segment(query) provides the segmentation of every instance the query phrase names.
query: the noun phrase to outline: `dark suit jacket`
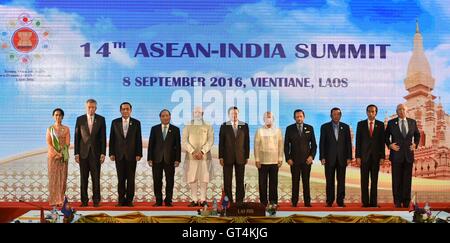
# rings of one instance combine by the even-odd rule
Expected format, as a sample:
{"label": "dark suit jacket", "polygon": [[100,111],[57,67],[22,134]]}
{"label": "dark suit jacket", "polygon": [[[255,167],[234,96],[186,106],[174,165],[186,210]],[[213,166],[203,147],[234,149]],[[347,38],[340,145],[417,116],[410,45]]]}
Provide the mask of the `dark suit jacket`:
{"label": "dark suit jacket", "polygon": [[87,119],[87,115],[83,115],[78,117],[76,121],[74,141],[74,155],[80,155],[80,159],[86,159],[89,154],[89,150],[91,149],[95,157],[99,158],[101,154],[106,155],[106,130],[105,117],[95,114],[94,118],[94,122],[92,130],[92,134],[89,133],[89,129]]}
{"label": "dark suit jacket", "polygon": [[176,161],[181,162],[181,148],[180,129],[172,124],[169,124],[169,128],[167,132],[166,139],[163,141],[162,125],[160,124],[152,127],[150,132],[148,148],[148,154],[147,159],[148,161],[152,160],[153,162],[158,163],[163,162],[163,158],[166,163],[173,163]]}
{"label": "dark suit jacket", "polygon": [[339,127],[338,140],[336,141],[333,128],[332,122],[328,122],[321,126],[320,142],[320,160],[325,159],[327,165],[334,165],[337,159],[340,166],[347,166],[347,160],[352,159],[352,147],[350,129],[348,125],[342,122],[339,123]]}
{"label": "dark suit jacket", "polygon": [[409,163],[412,163],[414,160],[414,153],[410,150],[410,146],[414,143],[417,149],[420,139],[420,133],[417,127],[416,121],[413,119],[407,118],[408,128],[408,132],[406,138],[404,138],[401,132],[399,127],[398,118],[396,118],[389,121],[387,125],[385,135],[385,142],[388,147],[393,143],[397,143],[398,146],[400,146],[400,150],[396,153],[394,150],[390,150],[389,158],[392,163],[396,163],[401,162],[405,160]]}
{"label": "dark suit jacket", "polygon": [[367,161],[370,155],[372,155],[374,160],[378,162],[380,159],[385,158],[385,132],[384,123],[380,121],[375,120],[373,127],[373,135],[371,138],[368,123],[368,119],[358,122],[357,126],[356,141],[356,158],[361,158],[363,163]]}
{"label": "dark suit jacket", "polygon": [[139,120],[130,117],[128,132],[126,137],[124,137],[122,122],[122,117],[112,120],[111,127],[109,145],[109,156],[115,155],[116,161],[120,161],[124,158],[128,161],[135,161],[137,156],[142,157],[142,144],[141,125]]}
{"label": "dark suit jacket", "polygon": [[317,146],[313,127],[307,124],[303,124],[303,129],[302,136],[300,136],[297,128],[297,124],[292,124],[286,128],[284,144],[284,150],[286,161],[286,163],[289,159],[293,160],[294,164],[302,163],[306,163],[306,159],[310,156],[314,159],[316,154]]}
{"label": "dark suit jacket", "polygon": [[236,159],[236,163],[240,164],[244,164],[249,157],[250,144],[249,133],[249,129],[248,124],[243,122],[239,121],[238,126],[238,130],[236,138],[234,134],[233,128],[230,122],[223,123],[220,128],[219,137],[219,158],[224,159],[224,164],[232,164]]}

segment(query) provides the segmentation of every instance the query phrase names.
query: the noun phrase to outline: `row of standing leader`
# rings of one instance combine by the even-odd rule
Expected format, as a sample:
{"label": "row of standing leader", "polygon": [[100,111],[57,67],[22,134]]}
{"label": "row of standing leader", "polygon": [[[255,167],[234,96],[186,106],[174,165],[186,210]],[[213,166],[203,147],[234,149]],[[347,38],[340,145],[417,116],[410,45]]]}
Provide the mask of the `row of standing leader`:
{"label": "row of standing leader", "polygon": [[[395,207],[408,207],[411,197],[412,163],[414,159],[414,151],[418,146],[420,135],[415,120],[406,117],[407,107],[401,103],[397,108],[398,118],[390,120],[386,128],[383,122],[376,120],[378,108],[375,104],[366,107],[367,119],[358,122],[356,137],[356,160],[361,168],[361,201],[363,207],[377,207],[377,185],[379,166],[385,159],[385,143],[390,150],[390,160],[392,164],[392,188]],[[326,188],[326,205],[331,207],[335,200],[340,207],[345,207],[345,169],[352,159],[352,146],[349,126],[340,121],[343,112],[338,108],[333,108],[330,113],[331,121],[321,125],[320,142],[320,161],[325,166]],[[94,182],[100,170],[99,165],[104,162],[106,151],[106,127],[104,117],[96,114],[97,102],[90,98],[86,103],[86,114],[77,118],[75,133],[75,161],[81,165],[82,202],[87,202],[87,175],[91,173],[94,189],[94,204],[100,200],[98,183]],[[305,113],[301,110],[294,110],[295,123],[287,127],[284,139],[284,158],[291,167],[292,179],[292,206],[297,206],[298,200],[300,177],[303,184],[303,201],[305,206],[311,206],[309,187],[310,166],[316,154],[317,147],[313,127],[304,123]],[[238,120],[239,109],[232,106],[228,111],[231,120],[221,126],[219,138],[219,157],[221,165],[224,166],[224,191],[232,201],[231,189],[232,167],[245,167],[249,157],[249,130],[247,124]],[[122,117],[112,121],[109,145],[109,158],[118,164],[122,161],[139,161],[142,157],[142,142],[140,122],[131,117],[132,105],[125,101],[120,106]],[[149,140],[147,160],[150,166],[165,161],[177,167],[181,160],[181,147],[180,130],[170,123],[170,111],[165,109],[160,112],[161,124],[152,127]],[[260,186],[260,199],[262,203],[277,203],[277,193],[272,191],[273,185],[269,185],[269,201],[262,193],[261,182],[266,180],[265,186],[267,189],[267,180],[274,177],[269,170],[264,176],[268,178],[259,178]],[[245,191],[243,183],[244,172],[243,168],[236,171],[236,203],[243,202]],[[125,195],[134,196],[134,194],[119,188],[119,201],[133,201]],[[203,159],[209,151],[191,151],[191,159]],[[272,127],[273,120],[271,112],[265,112],[264,117],[265,127]],[[202,108],[195,108],[193,116],[193,124],[198,120],[202,120]],[[127,169],[123,168],[122,175],[123,181],[127,181]],[[53,115],[64,115],[60,108],[54,110]],[[160,195],[156,195],[156,206],[162,204]],[[168,146],[166,140],[169,133],[173,136]],[[258,161],[254,161],[259,170],[264,166]],[[171,205],[171,199],[166,196],[165,203]],[[193,206],[205,203],[192,201]],[[335,179],[337,183],[337,193],[335,198]],[[282,159],[275,161],[279,168]],[[162,174],[156,180],[162,180]],[[164,127],[168,123],[170,128]],[[369,191],[369,177],[371,186]]]}

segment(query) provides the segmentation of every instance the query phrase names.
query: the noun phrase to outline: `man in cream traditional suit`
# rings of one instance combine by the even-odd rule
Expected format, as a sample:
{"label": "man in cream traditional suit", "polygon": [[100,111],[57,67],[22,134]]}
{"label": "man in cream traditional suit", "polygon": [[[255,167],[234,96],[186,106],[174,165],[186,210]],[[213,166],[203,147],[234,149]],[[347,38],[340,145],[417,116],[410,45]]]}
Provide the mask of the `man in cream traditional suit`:
{"label": "man in cream traditional suit", "polygon": [[[186,152],[185,163],[185,178],[190,187],[192,200],[189,206],[194,207],[207,205],[206,196],[207,185],[210,180],[211,173],[211,165],[212,159],[210,151],[214,142],[214,131],[212,126],[203,121],[203,110],[199,107],[195,107],[193,114],[193,120],[184,127],[182,135],[182,149]],[[200,187],[200,198],[197,194]]]}

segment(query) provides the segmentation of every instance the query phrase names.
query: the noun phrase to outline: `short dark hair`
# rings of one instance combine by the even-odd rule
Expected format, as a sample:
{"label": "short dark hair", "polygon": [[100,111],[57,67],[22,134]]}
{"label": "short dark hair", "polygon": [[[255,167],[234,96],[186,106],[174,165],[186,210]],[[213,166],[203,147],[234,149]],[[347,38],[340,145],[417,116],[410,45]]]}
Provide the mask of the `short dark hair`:
{"label": "short dark hair", "polygon": [[164,109],[160,111],[159,116],[160,118],[163,112],[168,112],[170,116],[171,114],[171,113],[168,109]]}
{"label": "short dark hair", "polygon": [[85,102],[88,103],[95,103],[97,106],[97,101],[96,100],[91,98],[92,99],[89,99]]}
{"label": "short dark hair", "polygon": [[64,118],[64,112],[61,108],[57,108],[53,110],[52,115],[53,117],[58,110]]}
{"label": "short dark hair", "polygon": [[376,113],[378,113],[378,109],[376,105],[372,104],[369,104],[366,108],[366,113],[368,111],[370,107],[374,107],[376,111]]}
{"label": "short dark hair", "polygon": [[305,114],[303,110],[301,109],[296,109],[294,112],[294,119],[296,114],[296,113],[300,112],[304,115],[302,116],[305,116]]}
{"label": "short dark hair", "polygon": [[239,111],[238,107],[234,106],[230,107],[228,110],[228,114],[229,114],[231,110],[237,110],[239,113]]}
{"label": "short dark hair", "polygon": [[330,112],[330,117],[332,115],[333,111],[339,111],[342,116],[342,112],[340,108],[336,107],[335,107],[333,108],[332,108]]}
{"label": "short dark hair", "polygon": [[130,107],[130,109],[132,109],[132,105],[128,102],[124,102],[120,104],[120,110],[121,110],[123,105],[129,105]]}

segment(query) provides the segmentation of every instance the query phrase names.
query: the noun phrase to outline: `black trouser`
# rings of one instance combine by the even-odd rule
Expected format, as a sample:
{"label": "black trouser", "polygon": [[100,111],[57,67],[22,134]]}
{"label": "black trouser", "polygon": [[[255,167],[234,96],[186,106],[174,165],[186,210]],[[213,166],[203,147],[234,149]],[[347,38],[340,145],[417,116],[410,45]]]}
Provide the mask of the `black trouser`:
{"label": "black trouser", "polygon": [[303,190],[303,195],[304,203],[306,204],[310,204],[311,199],[310,194],[310,177],[311,165],[307,165],[306,163],[296,163],[291,166],[292,184],[292,194],[291,201],[293,204],[297,204],[299,197],[299,192],[300,176],[302,180]]}
{"label": "black trouser", "polygon": [[258,169],[259,189],[260,202],[265,205],[269,204],[268,203],[267,196],[267,182],[269,179],[269,200],[271,204],[278,204],[278,193],[277,189],[278,185],[278,165],[276,164],[263,165]]}
{"label": "black trouser", "polygon": [[392,162],[392,186],[393,196],[394,202],[396,206],[401,206],[402,203],[404,207],[408,207],[411,199],[411,195],[412,173],[413,163],[410,163],[405,160],[401,162]]}
{"label": "black trouser", "polygon": [[230,202],[233,202],[232,187],[233,165],[235,170],[236,190],[236,203],[242,203],[244,199],[245,195],[244,181],[245,169],[245,163],[239,164],[235,162],[237,161],[233,161],[233,163],[225,163],[223,167],[224,186],[224,190],[227,197],[228,196]]}
{"label": "black trouser", "polygon": [[329,163],[332,161],[326,161],[325,165],[326,187],[326,200],[327,204],[332,204],[335,199],[335,180],[337,180],[337,187],[336,202],[340,205],[344,204],[345,194],[345,182],[346,166],[341,166],[337,160],[333,163]]}
{"label": "black trouser", "polygon": [[137,161],[128,161],[124,156],[120,161],[116,160],[116,168],[118,179],[118,199],[120,203],[127,203],[132,202],[135,194],[135,177]]}
{"label": "black trouser", "polygon": [[80,164],[79,162],[80,167],[81,197],[81,201],[86,204],[89,200],[88,193],[88,184],[89,174],[91,175],[92,185],[93,196],[92,198],[94,203],[99,203],[101,199],[100,190],[100,170],[101,168],[100,157],[94,155],[90,149],[88,157],[84,159],[80,158]]}
{"label": "black trouser", "polygon": [[[373,207],[377,206],[377,192],[378,176],[379,170],[380,164],[379,166],[379,161],[375,160],[371,154],[366,160],[361,162],[360,172],[361,176],[361,198],[363,206],[373,206]],[[371,181],[370,186],[370,198],[369,195],[369,176]]]}
{"label": "black trouser", "polygon": [[159,163],[153,163],[152,168],[153,180],[154,190],[156,202],[161,204],[163,200],[162,197],[162,185],[163,171],[165,174],[165,196],[164,203],[172,203],[173,191],[174,185],[175,167],[174,162],[170,163],[165,163],[167,162],[163,161]]}

